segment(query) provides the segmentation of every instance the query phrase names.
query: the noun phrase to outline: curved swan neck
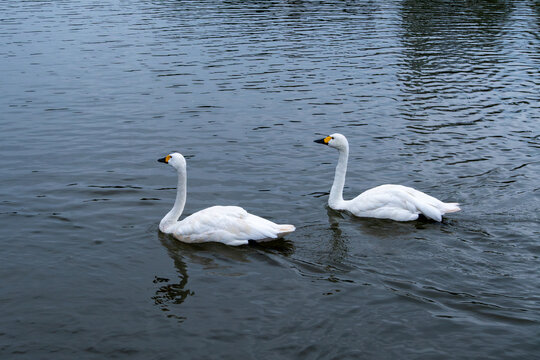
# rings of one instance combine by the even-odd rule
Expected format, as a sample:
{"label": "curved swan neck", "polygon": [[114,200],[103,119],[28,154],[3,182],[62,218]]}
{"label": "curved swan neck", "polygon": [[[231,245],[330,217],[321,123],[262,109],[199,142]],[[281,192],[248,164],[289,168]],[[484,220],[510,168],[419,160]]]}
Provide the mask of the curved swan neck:
{"label": "curved swan neck", "polygon": [[339,149],[339,157],[337,165],[335,171],[335,175],[328,202],[329,206],[334,209],[339,209],[343,206],[344,202],[343,197],[343,190],[345,182],[345,178],[347,170],[347,166],[349,150],[348,145],[343,149]]}
{"label": "curved swan neck", "polygon": [[185,206],[187,190],[187,180],[186,171],[185,167],[180,169],[177,169],[178,177],[177,192],[175,202],[172,209],[169,211],[161,221],[159,226],[161,231],[165,232],[166,228],[171,225],[177,222],[183,211]]}

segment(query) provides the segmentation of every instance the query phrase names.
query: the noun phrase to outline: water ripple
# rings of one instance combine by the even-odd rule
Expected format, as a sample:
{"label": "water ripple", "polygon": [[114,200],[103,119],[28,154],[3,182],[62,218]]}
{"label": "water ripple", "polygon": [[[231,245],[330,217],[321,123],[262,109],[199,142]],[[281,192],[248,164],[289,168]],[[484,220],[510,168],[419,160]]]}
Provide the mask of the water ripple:
{"label": "water ripple", "polygon": [[[398,1],[141,1],[98,3],[90,0],[0,2],[1,154],[0,219],[3,231],[2,304],[7,310],[0,336],[8,340],[0,352],[6,359],[22,352],[33,358],[87,354],[149,358],[183,354],[205,358],[209,348],[219,358],[436,358],[530,358],[538,353],[538,323],[537,270],[540,256],[538,210],[540,76],[538,5],[526,0],[504,2]],[[158,233],[158,222],[174,202],[176,178],[173,170],[155,161],[172,150],[183,152],[188,160],[188,194],[185,215],[215,204],[239,205],[256,214],[298,226],[288,241],[233,249],[219,244],[187,245]],[[463,210],[436,224],[428,221],[402,223],[373,219],[358,219],[325,208],[337,154],[312,141],[337,130],[349,136],[351,155],[345,192],[346,199],[383,182],[410,185],[447,201],[460,201]]]}

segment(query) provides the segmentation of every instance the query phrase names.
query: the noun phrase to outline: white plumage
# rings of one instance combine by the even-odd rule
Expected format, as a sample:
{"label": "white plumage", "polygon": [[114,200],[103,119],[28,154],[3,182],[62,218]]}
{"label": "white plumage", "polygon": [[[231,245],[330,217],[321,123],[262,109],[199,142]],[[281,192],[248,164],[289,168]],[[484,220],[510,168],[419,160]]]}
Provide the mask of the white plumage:
{"label": "white plumage", "polygon": [[249,213],[239,206],[213,206],[195,213],[178,222],[185,206],[187,190],[186,162],[184,157],[178,153],[173,153],[157,161],[166,163],[174,167],[178,173],[178,183],[176,199],[173,207],[160,222],[159,227],[160,231],[171,235],[180,240],[187,243],[218,242],[235,246],[248,244],[249,240],[262,241],[276,239],[294,231],[295,227],[291,225],[277,224],[255,215]]}
{"label": "white plumage", "polygon": [[459,203],[445,203],[435,198],[413,188],[400,185],[393,185],[389,184],[377,186],[362,193],[352,200],[343,200],[343,190],[347,168],[349,148],[348,141],[344,135],[336,133],[314,142],[325,144],[339,150],[339,159],[336,168],[334,182],[331,189],[328,203],[331,208],[337,210],[346,210],[359,217],[385,218],[400,221],[416,220],[420,214],[440,222],[443,214],[459,211]]}

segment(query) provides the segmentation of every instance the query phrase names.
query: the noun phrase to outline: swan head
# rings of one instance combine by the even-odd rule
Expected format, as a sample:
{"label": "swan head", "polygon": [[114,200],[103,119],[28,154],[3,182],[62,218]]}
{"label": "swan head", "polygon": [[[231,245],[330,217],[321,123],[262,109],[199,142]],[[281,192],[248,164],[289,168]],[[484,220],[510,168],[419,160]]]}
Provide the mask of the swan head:
{"label": "swan head", "polygon": [[186,167],[186,161],[182,154],[178,153],[179,152],[176,152],[169,154],[166,156],[157,160],[159,162],[165,163],[170,165],[174,167],[174,168],[178,170],[185,169]]}
{"label": "swan head", "polygon": [[341,134],[337,133],[334,133],[322,139],[316,140],[314,140],[314,142],[324,144],[337,149],[340,151],[344,151],[348,149],[348,142],[345,136]]}

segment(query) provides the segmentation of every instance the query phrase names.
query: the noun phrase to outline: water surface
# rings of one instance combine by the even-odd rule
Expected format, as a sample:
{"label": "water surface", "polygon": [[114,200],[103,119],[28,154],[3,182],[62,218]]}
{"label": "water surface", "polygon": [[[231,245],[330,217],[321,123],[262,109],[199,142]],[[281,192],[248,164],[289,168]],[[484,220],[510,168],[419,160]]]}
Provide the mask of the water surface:
{"label": "water surface", "polygon": [[[4,2],[0,4],[0,141],[1,155],[0,221],[2,225],[0,354],[2,358],[161,358],[258,359],[533,358],[540,350],[539,213],[540,81],[540,9],[535,1],[475,2],[429,1],[115,1],[105,4],[88,0]],[[159,233],[157,225],[174,201],[175,171],[155,161],[172,151],[181,151],[188,160],[188,198],[186,215],[215,204],[236,205],[277,222],[296,224],[297,230],[286,239],[262,246],[228,247],[218,244],[186,245]],[[413,186],[445,201],[460,201],[463,211],[449,216],[442,224],[424,221],[401,223],[372,219],[357,219],[325,207],[338,153],[312,141],[335,131],[349,137],[351,155],[345,192],[346,199],[383,182]]]}

